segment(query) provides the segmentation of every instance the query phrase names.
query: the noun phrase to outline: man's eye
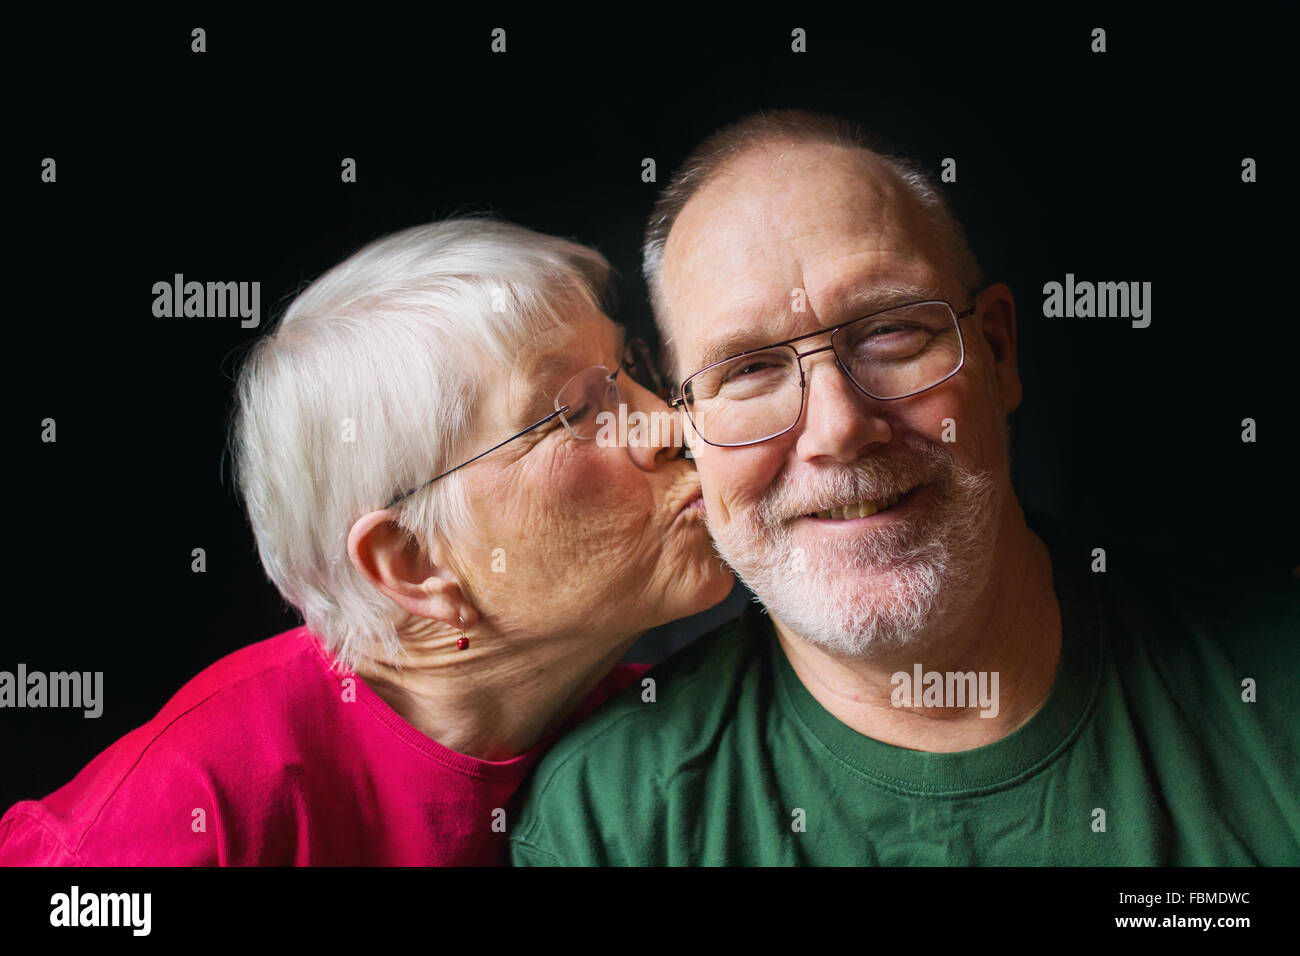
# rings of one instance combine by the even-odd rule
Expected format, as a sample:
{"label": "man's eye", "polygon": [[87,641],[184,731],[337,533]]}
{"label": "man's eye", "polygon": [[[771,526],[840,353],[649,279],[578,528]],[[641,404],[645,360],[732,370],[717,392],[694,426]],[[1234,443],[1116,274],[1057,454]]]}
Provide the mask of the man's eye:
{"label": "man's eye", "polygon": [[728,380],[734,379],[740,377],[757,374],[767,369],[775,367],[771,363],[763,361],[754,361],[738,366],[728,374]]}

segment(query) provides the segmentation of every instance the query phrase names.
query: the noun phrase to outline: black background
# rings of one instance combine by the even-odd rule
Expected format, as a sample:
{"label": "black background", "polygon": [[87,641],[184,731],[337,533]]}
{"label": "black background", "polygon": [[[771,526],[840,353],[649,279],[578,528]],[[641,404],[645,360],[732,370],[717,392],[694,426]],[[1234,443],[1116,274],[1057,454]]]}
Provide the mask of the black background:
{"label": "black background", "polygon": [[[305,283],[376,236],[453,213],[480,210],[598,247],[618,269],[616,320],[650,330],[638,249],[651,201],[688,150],[716,127],[761,108],[806,107],[848,116],[937,174],[943,156],[957,159],[958,182],[943,186],[990,281],[1006,281],[1018,297],[1023,407],[1013,415],[1013,476],[1022,503],[1063,518],[1107,553],[1112,571],[1259,578],[1289,574],[1300,560],[1294,469],[1297,345],[1291,168],[1280,144],[1294,106],[1281,26],[1251,6],[1207,20],[1145,22],[1112,10],[952,17],[928,6],[858,18],[797,8],[713,20],[693,10],[607,7],[593,17],[477,11],[382,18],[358,10],[291,23],[198,14],[136,22],[51,19],[12,30],[6,172],[13,211],[7,297],[9,430],[8,602],[0,669],[104,671],[103,717],[58,710],[0,710],[0,807],[51,793],[110,742],[149,719],[186,680],[222,655],[298,623],[263,575],[222,454],[237,356]],[[1044,319],[1041,288],[1070,271],[1080,280],[1153,282],[1151,327],[1135,330],[1126,319]],[[262,282],[263,328],[241,329],[238,319],[154,318],[152,283],[186,278]],[[208,29],[208,53],[190,53],[191,27]],[[490,30],[507,28],[508,53],[490,53]],[[1094,26],[1108,29],[1108,53],[1089,52]],[[357,159],[358,183],[340,183],[341,158]],[[791,28],[807,29],[808,53],[790,52]],[[43,157],[57,159],[58,183],[39,181]],[[41,443],[41,419],[56,419],[58,443]],[[659,184],[641,181],[642,158],[656,159]],[[1259,182],[1242,183],[1241,160],[1257,159]],[[207,549],[207,573],[190,572],[194,547]],[[1240,441],[1244,417],[1258,421],[1258,442]]]}

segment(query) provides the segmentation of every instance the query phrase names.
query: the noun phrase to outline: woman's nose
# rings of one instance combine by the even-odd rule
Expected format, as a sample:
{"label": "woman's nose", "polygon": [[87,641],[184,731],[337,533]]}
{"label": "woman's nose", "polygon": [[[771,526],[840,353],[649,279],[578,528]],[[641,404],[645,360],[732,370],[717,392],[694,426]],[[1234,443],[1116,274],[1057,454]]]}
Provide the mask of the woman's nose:
{"label": "woman's nose", "polygon": [[665,401],[629,377],[625,377],[618,382],[622,406],[619,410],[619,440],[635,464],[643,470],[653,470],[678,457],[684,444],[682,416],[668,407]]}

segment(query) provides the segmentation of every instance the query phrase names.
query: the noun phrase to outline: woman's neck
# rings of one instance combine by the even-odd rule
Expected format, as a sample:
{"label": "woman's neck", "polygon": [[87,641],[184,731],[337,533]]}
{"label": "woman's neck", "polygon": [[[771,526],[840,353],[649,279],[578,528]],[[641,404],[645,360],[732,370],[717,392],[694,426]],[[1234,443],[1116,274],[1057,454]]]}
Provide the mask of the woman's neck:
{"label": "woman's neck", "polygon": [[465,650],[456,649],[460,631],[427,621],[424,626],[401,634],[406,656],[399,662],[368,660],[357,668],[358,675],[408,723],[446,748],[481,760],[500,761],[518,756],[551,735],[590,693],[640,635],[633,633],[595,642],[588,635],[581,639],[555,635],[508,639],[480,625]]}

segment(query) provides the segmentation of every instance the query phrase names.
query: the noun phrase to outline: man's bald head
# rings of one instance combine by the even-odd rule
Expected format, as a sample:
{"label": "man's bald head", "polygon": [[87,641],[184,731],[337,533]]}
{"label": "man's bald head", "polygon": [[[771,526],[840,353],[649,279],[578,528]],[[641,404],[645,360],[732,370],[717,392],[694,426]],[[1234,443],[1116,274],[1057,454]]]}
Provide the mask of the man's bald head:
{"label": "man's bald head", "polygon": [[864,152],[863,175],[893,180],[888,185],[906,191],[929,235],[924,238],[937,247],[943,260],[964,289],[976,289],[982,282],[981,270],[945,200],[930,178],[920,169],[873,143],[861,128],[854,123],[821,114],[790,110],[756,114],[722,129],[705,139],[687,158],[658,199],[650,217],[643,247],[643,266],[661,339],[669,353],[669,367],[676,367],[671,307],[664,285],[664,258],[669,236],[683,209],[701,190],[730,176],[759,154],[768,154],[777,167],[783,153],[793,146],[819,144]]}

